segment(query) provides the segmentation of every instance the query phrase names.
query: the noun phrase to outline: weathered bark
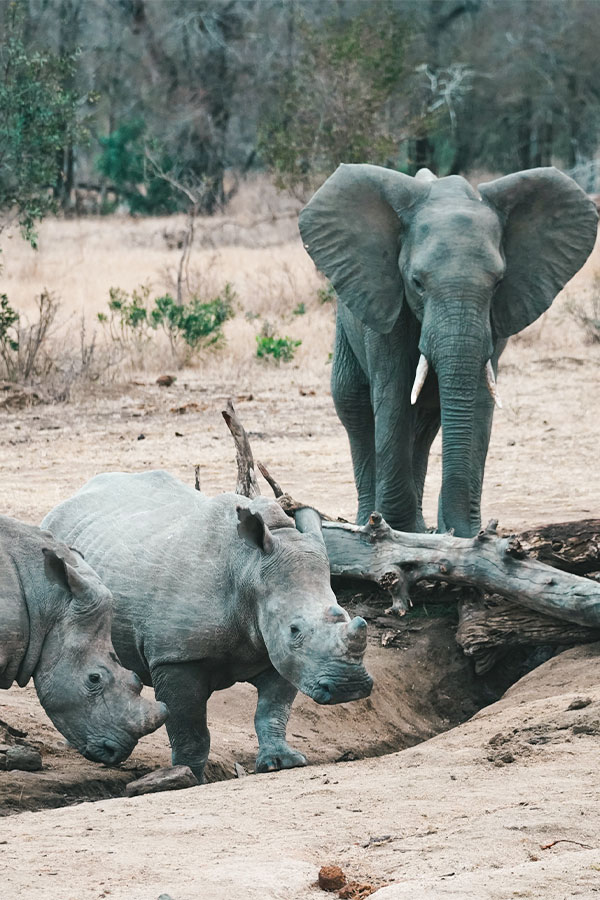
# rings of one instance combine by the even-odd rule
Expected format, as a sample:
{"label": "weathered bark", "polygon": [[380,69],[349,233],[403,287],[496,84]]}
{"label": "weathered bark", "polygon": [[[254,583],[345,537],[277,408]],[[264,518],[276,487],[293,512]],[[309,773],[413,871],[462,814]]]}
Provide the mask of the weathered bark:
{"label": "weathered bark", "polygon": [[471,539],[435,534],[412,534],[394,531],[376,514],[372,514],[369,525],[361,526],[329,522],[323,522],[323,531],[330,560],[332,574],[343,575],[375,581],[389,590],[392,596],[392,610],[400,614],[406,611],[409,601],[409,588],[421,580],[438,581],[474,587],[490,594],[498,594],[513,602],[539,612],[588,627],[600,627],[600,584],[593,580],[562,572],[534,559],[529,559],[517,538],[499,538],[495,536],[495,523]]}
{"label": "weathered bark", "polygon": [[464,599],[459,602],[459,622],[456,639],[466,655],[474,659],[476,673],[484,674],[511,649],[520,646],[562,646],[592,642],[600,640],[600,628],[589,628],[535,612],[496,595],[482,599]]}
{"label": "weathered bark", "polygon": [[235,411],[232,400],[229,399],[225,409],[221,412],[232,435],[236,448],[238,477],[235,491],[239,494],[252,498],[260,495],[260,489],[257,484],[253,456],[248,436]]}
{"label": "weathered bark", "polygon": [[540,561],[559,569],[583,576],[600,571],[600,519],[588,519],[575,522],[560,523],[547,525],[524,532],[520,536],[520,540],[530,553]]}

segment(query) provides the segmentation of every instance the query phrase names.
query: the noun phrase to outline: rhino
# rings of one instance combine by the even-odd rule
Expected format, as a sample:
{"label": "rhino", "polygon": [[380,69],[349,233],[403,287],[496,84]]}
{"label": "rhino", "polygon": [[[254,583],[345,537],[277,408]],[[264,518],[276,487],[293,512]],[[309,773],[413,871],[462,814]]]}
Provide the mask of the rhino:
{"label": "rhino", "polygon": [[56,539],[48,532],[6,516],[0,516],[0,688],[7,689],[15,682],[22,687],[33,677],[39,700],[52,722],[74,747],[89,760],[114,765],[128,757],[140,737],[158,728],[167,718],[166,704],[141,697],[142,684],[137,675],[121,667],[111,642],[112,597],[108,589],[81,555]]}
{"label": "rhino", "polygon": [[211,745],[205,708],[211,693],[241,681],[252,682],[259,692],[254,723],[259,745],[255,768],[257,773],[306,765],[306,758],[287,744],[285,727],[298,689],[322,705],[368,697],[373,683],[362,662],[366,646],[366,622],[360,617],[351,618],[337,602],[330,585],[329,567],[319,516],[312,508],[299,511],[296,526],[275,501],[226,493],[210,498],[161,470],[137,474],[107,473],[94,477],[78,493],[55,508],[42,523],[68,542],[77,544],[111,590],[116,604],[112,636],[119,659],[141,677],[169,707],[168,731],[174,765],[187,765],[201,781]]}

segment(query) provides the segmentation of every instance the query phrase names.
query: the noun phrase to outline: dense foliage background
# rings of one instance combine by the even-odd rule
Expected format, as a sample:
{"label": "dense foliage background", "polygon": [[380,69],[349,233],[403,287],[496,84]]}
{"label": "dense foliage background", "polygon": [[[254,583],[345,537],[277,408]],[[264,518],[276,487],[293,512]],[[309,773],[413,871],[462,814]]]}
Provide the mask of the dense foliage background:
{"label": "dense foliage background", "polygon": [[26,228],[53,203],[70,210],[81,202],[81,192],[91,191],[99,212],[124,204],[134,213],[163,213],[190,206],[208,214],[223,206],[240,177],[254,169],[273,169],[279,183],[303,194],[341,161],[367,161],[397,167],[411,174],[424,164],[439,173],[501,172],[554,163],[575,175],[586,190],[597,190],[596,154],[600,121],[600,0],[168,0],[6,0],[0,6],[1,49],[0,120],[0,207],[17,210]]}

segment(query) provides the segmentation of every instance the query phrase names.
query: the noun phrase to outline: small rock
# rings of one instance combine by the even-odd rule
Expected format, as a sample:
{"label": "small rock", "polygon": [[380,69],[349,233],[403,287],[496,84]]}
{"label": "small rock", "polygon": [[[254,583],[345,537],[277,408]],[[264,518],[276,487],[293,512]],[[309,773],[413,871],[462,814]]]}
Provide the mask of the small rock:
{"label": "small rock", "polygon": [[332,892],[339,891],[346,883],[346,878],[340,866],[330,865],[320,867],[318,878],[318,884],[321,889],[325,891]]}
{"label": "small rock", "polygon": [[137,438],[138,441],[145,440],[146,437],[144,433],[140,433]]}
{"label": "small rock", "polygon": [[243,766],[237,762],[234,763],[234,768],[237,779],[238,778],[242,777],[247,776],[247,773]]}
{"label": "small rock", "polygon": [[128,784],[125,789],[125,794],[128,798],[156,792],[182,789],[198,785],[198,781],[188,766],[177,766],[160,768]]}
{"label": "small rock", "polygon": [[173,900],[173,898],[169,895],[165,893],[164,893],[160,895],[159,894],[158,900]]}
{"label": "small rock", "polygon": [[511,763],[515,761],[515,758],[512,752],[508,751],[507,751],[500,756],[500,760],[503,762],[507,764]]}
{"label": "small rock", "polygon": [[577,724],[572,727],[572,733],[576,734],[597,735],[600,731],[600,722],[596,721],[593,722]]}
{"label": "small rock", "polygon": [[592,699],[588,697],[577,697],[571,702],[567,708],[567,710],[577,710],[582,709],[588,706],[592,703]]}
{"label": "small rock", "polygon": [[156,384],[162,387],[170,387],[177,380],[175,376],[166,374],[159,376],[156,380]]}
{"label": "small rock", "polygon": [[6,761],[6,770],[39,771],[42,767],[42,757],[38,750],[28,746],[15,746],[8,749],[5,755]]}

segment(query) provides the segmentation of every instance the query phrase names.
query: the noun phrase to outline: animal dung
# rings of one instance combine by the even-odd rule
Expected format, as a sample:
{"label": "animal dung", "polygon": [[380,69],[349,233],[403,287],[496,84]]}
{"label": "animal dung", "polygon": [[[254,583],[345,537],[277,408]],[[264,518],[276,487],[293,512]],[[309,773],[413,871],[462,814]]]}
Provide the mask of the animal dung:
{"label": "animal dung", "polygon": [[321,889],[328,892],[336,892],[343,888],[346,883],[346,878],[341,868],[335,865],[325,865],[320,868],[318,876],[318,884]]}

